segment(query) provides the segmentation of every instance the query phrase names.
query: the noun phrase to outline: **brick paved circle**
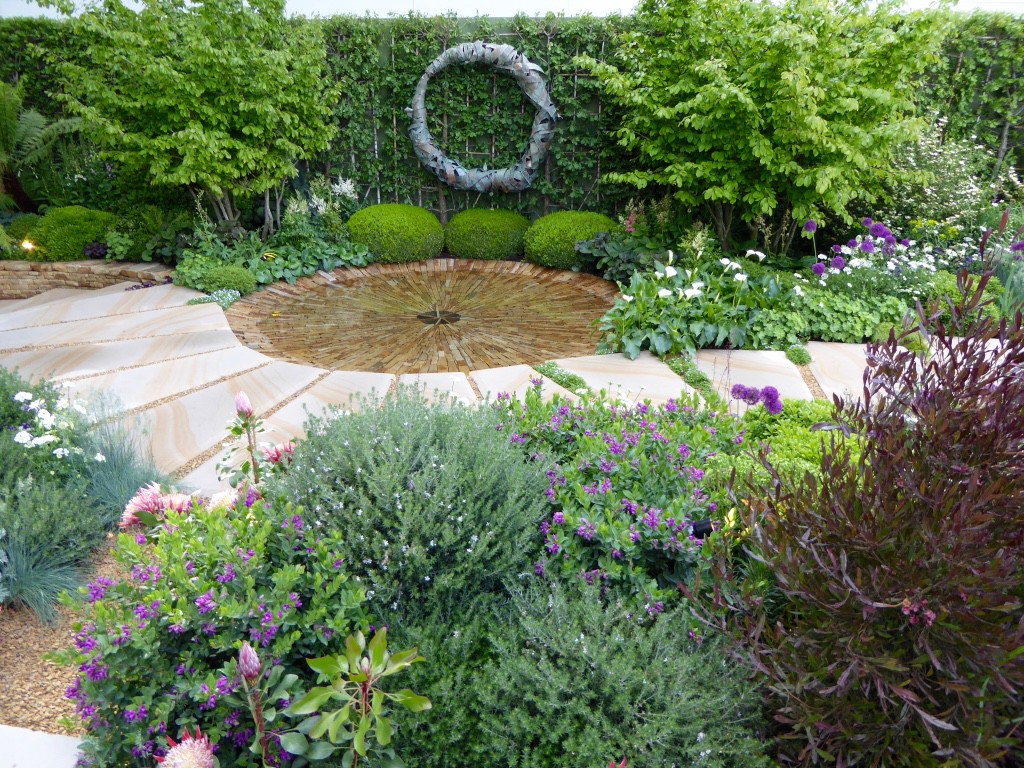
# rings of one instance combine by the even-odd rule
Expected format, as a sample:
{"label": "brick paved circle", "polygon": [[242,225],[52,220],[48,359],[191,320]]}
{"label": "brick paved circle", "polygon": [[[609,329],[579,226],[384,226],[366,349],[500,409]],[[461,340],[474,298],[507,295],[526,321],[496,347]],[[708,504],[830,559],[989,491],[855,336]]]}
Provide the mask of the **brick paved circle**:
{"label": "brick paved circle", "polygon": [[330,369],[401,373],[470,371],[595,353],[598,336],[593,324],[611,306],[618,291],[616,285],[593,276],[548,269],[518,262],[437,259],[401,265],[376,265],[363,269],[343,269],[289,286],[275,286],[234,305],[227,313],[234,332],[248,345],[275,356]]}

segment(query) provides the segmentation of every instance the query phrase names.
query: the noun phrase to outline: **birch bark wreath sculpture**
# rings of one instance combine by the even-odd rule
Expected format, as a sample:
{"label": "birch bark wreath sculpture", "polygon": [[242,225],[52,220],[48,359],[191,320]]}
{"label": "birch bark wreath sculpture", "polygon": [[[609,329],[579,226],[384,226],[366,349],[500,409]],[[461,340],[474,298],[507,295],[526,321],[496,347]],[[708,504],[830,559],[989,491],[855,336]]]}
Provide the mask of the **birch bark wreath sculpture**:
{"label": "birch bark wreath sculpture", "polygon": [[[411,108],[405,110],[412,120],[409,132],[417,157],[440,180],[455,189],[482,192],[517,192],[529,188],[539,172],[546,156],[555,127],[557,112],[547,90],[541,69],[510,45],[477,41],[448,48],[428,66],[416,87]],[[430,78],[453,64],[475,64],[485,64],[512,75],[527,98],[537,109],[527,147],[517,165],[499,169],[468,169],[442,152],[436,145],[427,125],[426,93]]]}

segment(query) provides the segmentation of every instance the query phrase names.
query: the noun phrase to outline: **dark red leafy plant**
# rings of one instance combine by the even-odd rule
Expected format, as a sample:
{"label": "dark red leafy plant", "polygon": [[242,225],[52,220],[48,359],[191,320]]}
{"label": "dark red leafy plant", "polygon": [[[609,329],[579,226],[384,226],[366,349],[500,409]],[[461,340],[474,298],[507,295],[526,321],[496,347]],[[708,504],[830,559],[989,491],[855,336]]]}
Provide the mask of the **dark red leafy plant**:
{"label": "dark red leafy plant", "polygon": [[[761,454],[770,479],[760,482],[751,475],[736,495],[750,500],[744,519],[750,533],[742,557],[722,545],[717,565],[714,608],[706,612],[734,637],[736,654],[751,663],[777,705],[780,757],[792,763],[885,766],[1018,766],[1024,764],[1024,338],[1020,316],[996,326],[974,319],[986,278],[973,291],[964,274],[960,282],[966,298],[954,311],[950,329],[930,318],[932,355],[926,360],[899,347],[897,338],[869,347],[862,404],[835,401],[840,429],[863,438],[860,456],[854,460],[840,438],[823,452],[820,477],[790,478],[772,468],[769,454]],[[732,568],[743,557],[764,562],[784,599],[764,600]]]}

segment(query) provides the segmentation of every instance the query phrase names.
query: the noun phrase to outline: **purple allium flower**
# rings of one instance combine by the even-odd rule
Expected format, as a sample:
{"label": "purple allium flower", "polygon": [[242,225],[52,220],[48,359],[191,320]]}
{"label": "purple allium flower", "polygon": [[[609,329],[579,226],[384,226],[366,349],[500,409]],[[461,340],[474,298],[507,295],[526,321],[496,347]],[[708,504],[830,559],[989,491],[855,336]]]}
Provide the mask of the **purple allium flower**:
{"label": "purple allium flower", "polygon": [[905,238],[901,240],[900,239],[900,244],[906,247],[908,247],[911,245],[911,241],[909,239]]}
{"label": "purple allium flower", "polygon": [[841,256],[837,256],[832,258],[830,262],[830,266],[837,271],[841,271],[845,268],[846,264],[845,259]]}
{"label": "purple allium flower", "polygon": [[1009,247],[1010,252],[1024,252],[1024,240],[1023,240],[1012,243]]}
{"label": "purple allium flower", "polygon": [[816,276],[820,276],[824,275],[827,270],[826,265],[821,262],[816,262],[812,267],[812,271]]}
{"label": "purple allium flower", "polygon": [[883,223],[873,223],[869,228],[870,236],[883,238],[892,236],[890,231]]}
{"label": "purple allium flower", "polygon": [[216,608],[216,604],[213,598],[213,591],[212,589],[200,596],[194,601],[199,613],[203,614],[211,612]]}
{"label": "purple allium flower", "polygon": [[874,243],[870,240],[866,240],[861,242],[860,246],[860,250],[866,253],[874,253],[875,249]]}
{"label": "purple allium flower", "polygon": [[817,228],[817,224],[815,220],[811,219],[806,221],[803,227],[804,231],[808,233],[814,233]]}
{"label": "purple allium flower", "polygon": [[873,223],[873,220],[869,217],[865,217],[861,222],[863,226],[867,227],[871,227]]}
{"label": "purple allium flower", "polygon": [[834,253],[838,253],[837,254],[842,252],[842,246],[838,244],[831,245],[831,249]]}
{"label": "purple allium flower", "polygon": [[780,398],[777,397],[770,400],[764,400],[763,403],[765,409],[772,415],[779,415],[783,409],[783,404]]}

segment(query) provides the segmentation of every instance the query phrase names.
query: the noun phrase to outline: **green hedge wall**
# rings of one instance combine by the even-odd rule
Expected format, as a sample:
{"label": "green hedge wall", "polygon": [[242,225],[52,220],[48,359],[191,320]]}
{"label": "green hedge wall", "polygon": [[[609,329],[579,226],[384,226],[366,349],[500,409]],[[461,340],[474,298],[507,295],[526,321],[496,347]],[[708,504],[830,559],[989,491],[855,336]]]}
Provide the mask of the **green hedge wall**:
{"label": "green hedge wall", "polygon": [[957,14],[958,22],[946,41],[943,60],[930,69],[926,88],[920,100],[921,108],[947,117],[946,135],[955,138],[977,137],[979,142],[992,150],[1000,161],[1015,163],[1019,170],[1024,170],[1024,15],[977,12],[969,15]]}
{"label": "green hedge wall", "polygon": [[[572,57],[585,52],[599,57],[612,44],[614,33],[631,23],[628,19],[564,18],[498,20],[411,16],[385,20],[337,16],[323,21],[331,65],[347,96],[336,106],[341,133],[323,167],[355,179],[368,202],[407,202],[435,210],[443,222],[459,209],[494,204],[537,215],[564,208],[614,209],[630,195],[629,190],[600,182],[600,173],[622,167],[628,160],[608,136],[617,124],[616,115],[601,103],[595,81],[572,66]],[[531,189],[516,195],[489,196],[450,190],[419,165],[407,136],[409,120],[405,113],[417,82],[430,62],[451,45],[480,39],[512,45],[543,69],[561,119],[545,167]],[[432,79],[427,97],[428,125],[440,148],[469,167],[506,167],[517,162],[528,140],[535,111],[512,78],[485,66],[452,66]]]}
{"label": "green hedge wall", "polygon": [[[628,169],[632,161],[615,142],[613,132],[619,123],[615,109],[602,102],[594,79],[573,67],[573,56],[584,53],[603,59],[615,44],[615,34],[636,22],[629,17],[470,19],[412,16],[386,19],[340,16],[310,22],[324,25],[331,67],[345,94],[334,108],[341,132],[318,168],[353,178],[366,204],[389,202],[410,203],[432,209],[443,222],[460,209],[494,205],[536,216],[567,208],[615,212],[635,190],[599,181],[602,173]],[[431,60],[452,44],[478,39],[512,44],[543,69],[561,117],[546,165],[532,189],[515,195],[490,196],[449,190],[418,164],[408,139],[406,110],[416,83]],[[1024,87],[1020,85],[1024,58],[1024,15],[979,13],[959,15],[944,58],[931,69],[921,99],[922,109],[948,115],[948,136],[976,136],[996,153],[1021,167],[1024,162]],[[467,166],[505,167],[517,161],[529,135],[534,111],[512,78],[485,67],[452,67],[433,79],[428,94],[429,127],[440,147]],[[48,115],[59,113],[59,104],[46,95],[57,88],[56,58],[80,56],[85,44],[64,31],[65,22],[45,19],[0,18],[0,76],[8,81],[27,76],[27,103]]]}

